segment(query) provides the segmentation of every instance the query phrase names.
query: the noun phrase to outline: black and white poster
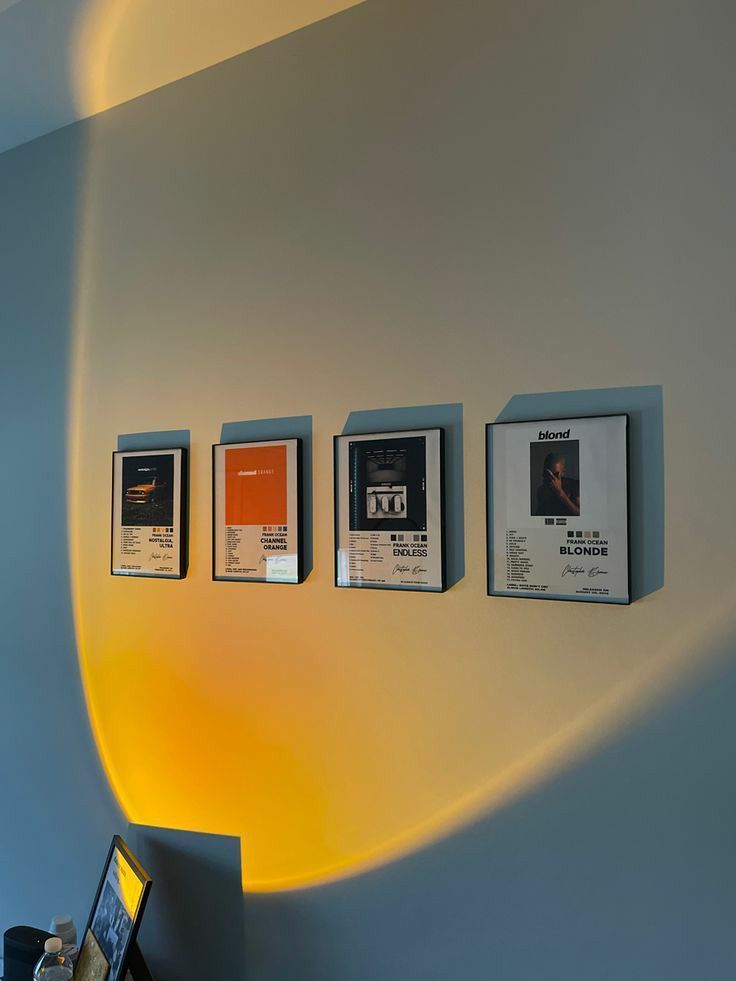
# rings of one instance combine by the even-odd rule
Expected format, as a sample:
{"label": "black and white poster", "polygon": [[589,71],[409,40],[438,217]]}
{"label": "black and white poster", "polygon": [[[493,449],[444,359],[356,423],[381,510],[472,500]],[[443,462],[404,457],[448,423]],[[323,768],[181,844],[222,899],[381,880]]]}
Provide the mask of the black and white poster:
{"label": "black and white poster", "polygon": [[441,429],[335,437],[336,585],[430,591],[441,591],[445,588],[443,500],[443,433]]}
{"label": "black and white poster", "polygon": [[180,578],[186,574],[186,533],[184,515],[186,495],[186,449],[177,448],[169,450],[121,451],[113,453],[112,543],[111,573],[115,575]]}
{"label": "black and white poster", "polygon": [[487,428],[488,576],[490,594],[629,604],[628,415],[620,415],[489,424]]}

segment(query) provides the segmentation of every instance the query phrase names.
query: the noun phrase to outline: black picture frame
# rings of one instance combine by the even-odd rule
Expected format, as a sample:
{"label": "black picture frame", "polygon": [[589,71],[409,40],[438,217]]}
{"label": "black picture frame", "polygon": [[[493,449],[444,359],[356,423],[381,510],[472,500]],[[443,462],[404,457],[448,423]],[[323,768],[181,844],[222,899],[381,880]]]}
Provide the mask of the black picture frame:
{"label": "black picture frame", "polygon": [[[248,439],[212,444],[211,473],[211,577],[213,582],[231,582],[245,584],[287,585],[291,586],[303,584],[305,576],[304,545],[304,497],[303,446],[304,440],[300,437],[285,436],[254,440]],[[216,574],[217,530],[216,496],[217,492],[216,449],[223,447],[236,447],[263,444],[290,443],[295,443],[296,451],[297,532],[297,581],[270,579],[260,577],[224,576]]]}
{"label": "black picture frame", "polygon": [[108,872],[116,849],[141,884],[141,896],[135,914],[131,919],[131,927],[114,974],[111,964],[104,981],[124,981],[129,968],[135,970],[135,964],[142,963],[142,958],[137,948],[137,936],[152,885],[152,879],[134,856],[121,836],[114,834],[101,874],[82,939],[75,977],[80,981],[93,981],[78,972],[84,967],[83,954],[88,935],[91,934],[98,946],[102,946],[92,929],[98,907],[107,879]]}
{"label": "black picture frame", "polygon": [[[423,428],[377,431],[370,430],[353,433],[345,433],[333,436],[333,583],[336,588],[343,589],[379,590],[391,592],[416,592],[440,594],[447,591],[446,526],[445,456],[445,427],[429,426]],[[419,586],[370,583],[364,584],[340,584],[339,579],[339,562],[338,558],[340,537],[339,516],[340,489],[338,482],[338,455],[340,440],[369,437],[380,439],[390,436],[410,436],[414,434],[436,432],[439,436],[439,504],[441,581],[440,588],[428,588]]]}
{"label": "black picture frame", "polygon": [[[110,575],[126,578],[146,578],[180,580],[186,578],[188,571],[189,545],[189,529],[188,525],[189,503],[188,495],[189,475],[189,456],[187,447],[176,446],[153,450],[120,450],[112,452],[111,507]],[[179,543],[178,556],[179,572],[175,574],[164,574],[151,572],[119,570],[114,567],[115,547],[115,508],[116,494],[120,489],[116,486],[115,467],[117,457],[135,456],[137,454],[146,454],[155,455],[180,453],[180,502],[177,516],[179,523]]]}
{"label": "black picture frame", "polygon": [[[486,594],[494,598],[530,600],[545,600],[555,602],[582,602],[592,605],[601,605],[627,607],[633,602],[632,591],[631,546],[631,493],[630,414],[626,412],[611,412],[569,416],[549,416],[524,419],[500,420],[485,424],[485,501],[486,523]],[[491,511],[492,483],[492,462],[489,450],[489,434],[492,428],[517,424],[545,424],[551,422],[571,422],[602,419],[608,418],[625,418],[625,458],[626,468],[625,483],[626,505],[626,566],[627,600],[602,598],[586,599],[578,596],[546,595],[542,593],[532,595],[520,593],[493,591],[493,515]]]}

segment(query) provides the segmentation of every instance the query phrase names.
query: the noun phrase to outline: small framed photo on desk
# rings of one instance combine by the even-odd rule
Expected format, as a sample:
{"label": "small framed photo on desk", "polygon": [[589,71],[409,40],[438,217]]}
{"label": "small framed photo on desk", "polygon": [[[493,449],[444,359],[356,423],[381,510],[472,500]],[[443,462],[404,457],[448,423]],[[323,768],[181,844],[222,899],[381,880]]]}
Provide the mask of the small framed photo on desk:
{"label": "small framed photo on desk", "polygon": [[91,910],[74,976],[75,981],[125,981],[129,966],[129,954],[133,950],[138,929],[150,890],[152,880],[139,864],[120,837],[116,835],[113,839]]}

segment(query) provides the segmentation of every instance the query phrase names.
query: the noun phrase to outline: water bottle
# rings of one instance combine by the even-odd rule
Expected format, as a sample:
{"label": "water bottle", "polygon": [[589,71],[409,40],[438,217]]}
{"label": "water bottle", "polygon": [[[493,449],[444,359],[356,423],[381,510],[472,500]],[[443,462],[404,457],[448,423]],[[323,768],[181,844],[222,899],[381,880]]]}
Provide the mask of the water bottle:
{"label": "water bottle", "polygon": [[70,958],[62,952],[62,939],[54,936],[45,941],[44,953],[35,966],[33,976],[33,981],[70,981],[73,976],[73,968]]}
{"label": "water bottle", "polygon": [[70,958],[73,966],[76,966],[79,951],[77,945],[77,931],[72,917],[68,914],[53,916],[48,932],[52,935],[60,937],[62,941],[62,954]]}

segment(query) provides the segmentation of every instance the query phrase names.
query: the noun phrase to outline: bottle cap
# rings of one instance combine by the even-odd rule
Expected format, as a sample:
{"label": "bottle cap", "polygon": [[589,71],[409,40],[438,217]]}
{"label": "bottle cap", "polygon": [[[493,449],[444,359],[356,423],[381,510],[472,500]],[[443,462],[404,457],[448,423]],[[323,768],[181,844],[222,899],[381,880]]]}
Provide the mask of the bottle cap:
{"label": "bottle cap", "polygon": [[76,943],[76,928],[72,916],[68,914],[53,916],[50,927],[49,932],[54,935],[61,937],[63,943],[70,944]]}
{"label": "bottle cap", "polygon": [[46,953],[56,954],[60,952],[63,946],[61,938],[54,936],[45,941],[44,949]]}

